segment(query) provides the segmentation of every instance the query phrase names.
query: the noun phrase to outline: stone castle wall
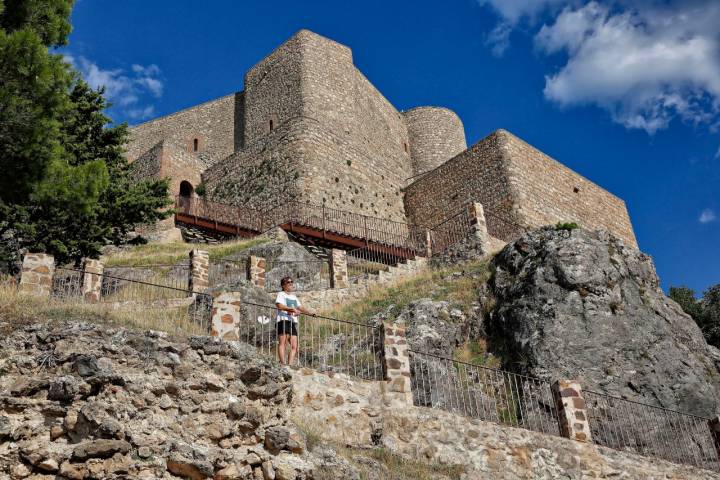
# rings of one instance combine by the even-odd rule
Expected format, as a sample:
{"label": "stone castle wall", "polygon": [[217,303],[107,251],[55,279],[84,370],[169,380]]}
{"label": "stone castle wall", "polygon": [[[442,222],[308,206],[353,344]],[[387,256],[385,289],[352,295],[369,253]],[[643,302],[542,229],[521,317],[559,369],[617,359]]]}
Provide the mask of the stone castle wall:
{"label": "stone castle wall", "polygon": [[514,219],[513,209],[514,201],[507,163],[503,161],[501,151],[502,135],[495,132],[434,170],[421,177],[405,189],[404,201],[408,218],[411,223],[422,224],[432,227],[440,223],[449,216],[462,211],[468,202],[475,201],[482,203],[486,219],[489,234],[499,239],[510,239],[515,233],[498,217]]}
{"label": "stone castle wall", "polygon": [[519,233],[521,227],[536,227],[559,222],[576,222],[585,228],[609,230],[633,246],[637,244],[625,205],[623,201],[506,131],[498,130],[451,160],[411,184],[405,191],[405,206],[410,222],[421,222],[424,218],[428,225],[435,225],[449,215],[460,210],[467,201],[479,201],[485,210],[489,234],[506,241]]}
{"label": "stone castle wall", "polygon": [[413,170],[412,175],[416,176],[434,169],[467,149],[463,124],[459,117],[451,110],[440,107],[419,107],[403,112],[409,135]]}
{"label": "stone castle wall", "polygon": [[[243,94],[242,92],[223,97],[141,124],[130,129],[130,140],[127,147],[127,157],[132,162],[140,157],[161,140],[170,139],[208,165],[231,154],[242,145]],[[194,151],[194,139],[198,139],[198,151]]]}
{"label": "stone castle wall", "polygon": [[[139,162],[138,171],[152,171],[152,150],[162,139],[170,140],[198,160],[210,200],[267,209],[294,199],[331,208],[433,227],[461,209],[468,201],[479,202],[484,206],[490,236],[505,240],[513,238],[525,227],[575,221],[585,227],[608,229],[636,247],[636,241],[624,202],[506,131],[499,130],[467,149],[462,122],[452,110],[436,107],[419,107],[400,114],[354,65],[350,48],[306,30],[301,30],[245,73],[245,90],[132,128],[128,157]],[[162,173],[173,178],[173,194],[191,162],[181,159],[177,169],[166,167]],[[198,139],[199,153],[192,152],[194,139]]]}
{"label": "stone castle wall", "polygon": [[180,145],[168,140],[162,140],[152,147],[130,165],[135,179],[162,179],[167,177],[170,181],[169,190],[171,195],[178,195],[180,188],[180,182],[187,181],[195,188],[201,181],[201,174],[204,169],[204,164],[194,155],[186,151],[184,145]]}
{"label": "stone castle wall", "polygon": [[515,136],[504,131],[505,142],[503,152],[509,160],[509,174],[516,192],[519,217],[529,226],[538,226],[563,222],[576,222],[584,228],[608,230],[621,238],[630,246],[637,247],[637,243],[625,203],[617,197]]}

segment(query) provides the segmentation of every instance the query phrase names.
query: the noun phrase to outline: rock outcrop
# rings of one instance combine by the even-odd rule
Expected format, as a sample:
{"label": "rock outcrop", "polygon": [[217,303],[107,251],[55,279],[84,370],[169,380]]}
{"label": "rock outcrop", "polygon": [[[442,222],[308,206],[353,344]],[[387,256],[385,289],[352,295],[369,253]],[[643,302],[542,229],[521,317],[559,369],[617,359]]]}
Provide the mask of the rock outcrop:
{"label": "rock outcrop", "polygon": [[275,364],[258,356],[252,347],[219,342],[207,337],[191,337],[188,343],[175,342],[157,332],[142,333],[87,324],[63,323],[32,325],[20,328],[0,340],[0,478],[66,478],[77,479],[138,478],[299,479],[312,478],[313,457],[305,451],[305,439],[286,418],[292,395],[290,374]]}
{"label": "rock outcrop", "polygon": [[662,292],[651,258],[604,231],[562,230],[548,227],[528,233],[505,247],[493,260],[496,271],[490,283],[497,303],[487,322],[492,345],[504,354],[506,368],[543,378],[571,378],[580,380],[585,388],[708,417],[719,407],[720,378],[711,353],[699,329],[690,317]]}

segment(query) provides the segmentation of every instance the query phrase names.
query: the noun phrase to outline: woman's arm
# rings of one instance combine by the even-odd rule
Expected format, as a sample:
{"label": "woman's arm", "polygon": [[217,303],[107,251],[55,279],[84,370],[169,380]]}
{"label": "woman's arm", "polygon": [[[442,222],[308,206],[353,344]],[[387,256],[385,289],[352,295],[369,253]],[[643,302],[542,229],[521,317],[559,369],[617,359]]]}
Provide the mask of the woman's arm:
{"label": "woman's arm", "polygon": [[290,313],[294,313],[298,310],[292,307],[288,307],[285,305],[281,303],[276,303],[276,308],[277,306],[278,310],[285,311]]}
{"label": "woman's arm", "polygon": [[301,313],[308,315],[315,316],[318,314],[309,310],[308,310],[302,306],[298,307],[298,309]]}

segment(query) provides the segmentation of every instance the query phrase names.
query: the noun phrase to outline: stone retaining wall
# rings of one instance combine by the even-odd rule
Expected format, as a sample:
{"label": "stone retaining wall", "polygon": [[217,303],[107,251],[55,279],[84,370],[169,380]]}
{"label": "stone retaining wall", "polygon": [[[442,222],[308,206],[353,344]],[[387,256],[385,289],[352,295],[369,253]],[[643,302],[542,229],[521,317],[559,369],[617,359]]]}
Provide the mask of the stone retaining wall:
{"label": "stone retaining wall", "polygon": [[393,451],[411,458],[446,464],[465,465],[471,478],[513,479],[554,478],[582,479],[597,478],[701,480],[720,479],[720,474],[684,465],[679,465],[655,458],[644,457],[591,444],[495,424],[453,414],[442,410],[411,406],[395,407],[387,399],[383,382],[363,381],[340,374],[324,374],[301,368],[293,373],[293,405],[291,416],[306,429],[312,429],[321,436],[345,444],[365,447],[380,444]]}

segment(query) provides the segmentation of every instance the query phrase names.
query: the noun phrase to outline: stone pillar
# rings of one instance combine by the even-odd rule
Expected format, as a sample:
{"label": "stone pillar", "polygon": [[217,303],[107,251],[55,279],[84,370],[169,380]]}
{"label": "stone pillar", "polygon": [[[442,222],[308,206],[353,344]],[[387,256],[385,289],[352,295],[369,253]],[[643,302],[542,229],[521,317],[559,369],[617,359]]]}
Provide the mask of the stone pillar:
{"label": "stone pillar", "polygon": [[91,303],[95,303],[99,301],[101,296],[102,276],[104,269],[103,263],[99,260],[86,258],[83,263],[83,274],[82,293],[85,301]]}
{"label": "stone pillar", "polygon": [[239,341],[240,337],[239,329],[241,316],[242,294],[239,292],[222,292],[215,296],[213,300],[213,306],[211,314],[211,336],[219,338],[226,341]]}
{"label": "stone pillar", "polygon": [[22,292],[42,296],[50,296],[52,290],[54,270],[55,269],[54,260],[54,256],[41,253],[27,253],[23,259],[21,277],[19,291]]}
{"label": "stone pillar", "polygon": [[[251,283],[253,285],[260,288],[265,288],[266,282],[265,274],[266,272],[266,262],[265,258],[252,255],[248,257],[247,266],[247,278]],[[281,288],[278,284],[278,290]]]}
{"label": "stone pillar", "polygon": [[579,382],[568,380],[560,380],[553,383],[551,388],[558,412],[561,435],[566,438],[574,439],[578,441],[591,443],[592,441],[585,403]]}
{"label": "stone pillar", "polygon": [[487,225],[482,204],[478,202],[470,202],[467,207],[467,211],[469,218],[469,222],[473,229],[473,233],[480,241],[482,246],[486,249],[490,246],[490,236],[487,229]]}
{"label": "stone pillar", "polygon": [[384,344],[384,363],[387,387],[386,396],[390,398],[390,402],[400,405],[413,406],[413,400],[411,386],[410,365],[409,348],[405,336],[405,328],[401,326],[388,323],[384,323],[383,346]]}
{"label": "stone pillar", "polygon": [[332,249],[331,252],[330,271],[331,279],[331,288],[335,289],[348,288],[349,286],[347,262],[347,255],[344,250],[336,249]]}
{"label": "stone pillar", "polygon": [[189,252],[190,266],[188,288],[191,292],[203,292],[209,287],[209,253],[202,250],[194,249]]}
{"label": "stone pillar", "polygon": [[429,258],[428,259],[432,257],[432,231],[428,228],[425,233],[426,249],[426,258]]}

